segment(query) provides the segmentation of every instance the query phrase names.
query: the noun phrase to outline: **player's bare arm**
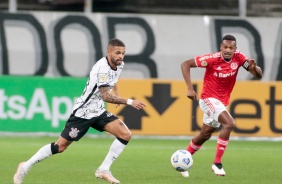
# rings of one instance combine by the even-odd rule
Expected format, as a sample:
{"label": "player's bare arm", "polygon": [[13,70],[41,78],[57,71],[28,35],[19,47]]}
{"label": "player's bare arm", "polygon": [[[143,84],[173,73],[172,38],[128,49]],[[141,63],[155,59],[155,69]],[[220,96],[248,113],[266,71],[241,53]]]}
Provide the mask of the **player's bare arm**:
{"label": "player's bare arm", "polygon": [[198,99],[197,96],[196,92],[194,91],[193,86],[191,81],[190,68],[195,67],[197,67],[195,62],[194,59],[190,59],[186,61],[185,61],[181,64],[181,68],[184,79],[186,83],[188,89],[187,92],[187,97],[192,100],[196,100]]}
{"label": "player's bare arm", "polygon": [[110,87],[100,87],[99,89],[101,98],[106,102],[107,102],[115,104],[125,104],[130,105],[136,109],[139,110],[147,106],[144,103],[138,100],[133,99],[129,99],[121,98],[121,97],[110,94]]}
{"label": "player's bare arm", "polygon": [[106,102],[112,103],[115,104],[125,104],[127,103],[127,99],[119,97],[115,95],[110,94],[110,87],[100,87],[99,89],[100,93],[100,97]]}
{"label": "player's bare arm", "polygon": [[257,66],[256,62],[252,59],[248,59],[249,67],[248,69],[250,73],[258,78],[262,78],[262,71],[260,67],[258,66]]}
{"label": "player's bare arm", "polygon": [[[119,96],[118,93],[118,89],[116,84],[113,88],[113,93],[115,96]],[[122,104],[116,104],[115,108],[116,106],[116,108],[120,106]]]}
{"label": "player's bare arm", "polygon": [[119,96],[118,93],[118,88],[116,84],[113,88],[114,95]]}

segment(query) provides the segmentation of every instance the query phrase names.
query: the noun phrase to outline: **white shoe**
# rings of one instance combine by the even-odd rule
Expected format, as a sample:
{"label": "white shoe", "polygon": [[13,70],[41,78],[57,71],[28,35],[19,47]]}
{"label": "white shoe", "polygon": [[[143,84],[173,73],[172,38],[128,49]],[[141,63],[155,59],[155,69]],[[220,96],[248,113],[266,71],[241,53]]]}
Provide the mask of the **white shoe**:
{"label": "white shoe", "polygon": [[27,173],[22,167],[22,165],[26,162],[21,162],[18,166],[17,170],[13,178],[14,182],[14,184],[22,184],[24,177]]}
{"label": "white shoe", "polygon": [[95,176],[98,178],[103,179],[107,181],[112,184],[119,184],[120,182],[120,181],[113,177],[113,176],[109,170],[103,170],[97,169],[95,173]]}
{"label": "white shoe", "polygon": [[212,167],[212,171],[218,176],[225,176],[226,174],[223,168],[221,163],[216,163],[218,164],[213,164]]}
{"label": "white shoe", "polygon": [[182,171],[184,172],[180,172],[183,177],[189,177],[189,172],[187,171]]}

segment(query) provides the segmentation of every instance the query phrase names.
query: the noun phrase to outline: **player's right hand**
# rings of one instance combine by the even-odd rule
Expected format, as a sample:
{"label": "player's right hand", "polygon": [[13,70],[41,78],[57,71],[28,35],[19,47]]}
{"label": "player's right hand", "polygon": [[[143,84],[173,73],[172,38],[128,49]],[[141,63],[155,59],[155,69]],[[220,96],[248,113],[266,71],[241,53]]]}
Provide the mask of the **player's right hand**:
{"label": "player's right hand", "polygon": [[188,89],[187,93],[187,97],[192,100],[198,100],[197,93],[193,90],[195,89]]}

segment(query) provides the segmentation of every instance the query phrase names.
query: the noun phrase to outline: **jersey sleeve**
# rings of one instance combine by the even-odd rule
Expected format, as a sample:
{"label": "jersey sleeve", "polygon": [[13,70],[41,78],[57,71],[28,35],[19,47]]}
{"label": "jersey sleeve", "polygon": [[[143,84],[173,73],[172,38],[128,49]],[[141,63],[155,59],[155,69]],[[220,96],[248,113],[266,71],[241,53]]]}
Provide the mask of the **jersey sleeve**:
{"label": "jersey sleeve", "polygon": [[197,66],[198,67],[204,68],[208,67],[209,64],[210,66],[213,61],[213,56],[209,54],[205,54],[207,55],[200,56],[196,56],[194,59]]}
{"label": "jersey sleeve", "polygon": [[110,78],[108,74],[109,70],[109,67],[105,66],[102,65],[102,67],[101,65],[97,71],[97,86],[99,87],[103,87],[110,86],[109,81],[110,83]]}

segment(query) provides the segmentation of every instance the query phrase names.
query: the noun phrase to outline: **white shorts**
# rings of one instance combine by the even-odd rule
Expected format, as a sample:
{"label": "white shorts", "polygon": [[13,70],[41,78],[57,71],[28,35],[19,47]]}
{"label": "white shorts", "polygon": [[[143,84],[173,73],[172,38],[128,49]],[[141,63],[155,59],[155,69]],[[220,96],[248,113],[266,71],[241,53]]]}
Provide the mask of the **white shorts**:
{"label": "white shorts", "polygon": [[222,102],[214,98],[207,98],[205,99],[200,99],[199,101],[199,105],[203,112],[204,112],[203,123],[209,126],[217,128],[221,125],[220,124],[218,121],[218,118],[221,112],[225,111],[226,109],[226,108]]}

